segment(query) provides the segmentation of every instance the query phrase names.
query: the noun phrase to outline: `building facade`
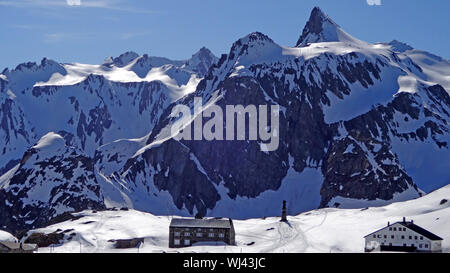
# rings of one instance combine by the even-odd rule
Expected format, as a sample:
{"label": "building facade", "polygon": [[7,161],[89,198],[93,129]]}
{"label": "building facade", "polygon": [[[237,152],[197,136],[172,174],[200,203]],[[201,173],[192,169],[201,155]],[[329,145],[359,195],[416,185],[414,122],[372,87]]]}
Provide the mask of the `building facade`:
{"label": "building facade", "polygon": [[391,251],[414,252],[442,252],[442,238],[418,226],[412,221],[407,221],[404,217],[403,221],[390,224],[389,221],[387,226],[365,236],[365,252],[380,251]]}
{"label": "building facade", "polygon": [[231,219],[226,220],[224,219],[172,219],[169,228],[169,247],[174,248],[191,246],[194,244],[201,242],[223,242],[230,245],[235,245],[235,233],[233,223]]}

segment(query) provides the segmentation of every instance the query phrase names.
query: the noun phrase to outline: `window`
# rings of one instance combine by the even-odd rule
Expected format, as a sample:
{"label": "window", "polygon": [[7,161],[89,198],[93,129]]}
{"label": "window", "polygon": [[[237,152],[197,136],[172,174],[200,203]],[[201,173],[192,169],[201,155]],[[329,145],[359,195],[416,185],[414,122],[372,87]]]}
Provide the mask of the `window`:
{"label": "window", "polygon": [[184,245],[190,245],[190,240],[189,239],[185,239],[184,241]]}
{"label": "window", "polygon": [[381,235],[376,236],[379,238],[381,238]]}
{"label": "window", "polygon": [[195,236],[199,237],[203,237],[203,234],[199,232],[195,234],[197,235]]}
{"label": "window", "polygon": [[412,236],[409,236],[409,239],[412,239]]}
{"label": "window", "polygon": [[185,231],[184,236],[190,236],[190,232],[186,232]]}
{"label": "window", "polygon": [[214,233],[209,233],[208,236],[209,237],[211,238],[214,237]]}
{"label": "window", "polygon": [[392,231],[392,227],[391,228],[390,226],[389,231]]}
{"label": "window", "polygon": [[394,227],[393,230],[396,231],[396,227]]}
{"label": "window", "polygon": [[418,238],[418,236],[415,236],[414,239],[417,240]]}
{"label": "window", "polygon": [[174,245],[180,245],[180,240],[179,239],[175,239],[174,241]]}
{"label": "window", "polygon": [[175,237],[176,236],[180,236],[180,232],[174,232]]}
{"label": "window", "polygon": [[387,235],[384,235],[384,238],[387,238]]}
{"label": "window", "polygon": [[420,236],[420,240],[423,240],[423,236]]}
{"label": "window", "polygon": [[224,233],[219,233],[219,238],[224,238]]}
{"label": "window", "polygon": [[376,238],[376,235],[373,235],[373,238]]}
{"label": "window", "polygon": [[403,231],[406,231],[406,228],[403,228]]}
{"label": "window", "polygon": [[401,239],[405,239],[405,236],[403,235],[402,234]]}
{"label": "window", "polygon": [[422,244],[419,244],[419,248],[422,248]]}
{"label": "window", "polygon": [[412,244],[411,243],[411,247],[414,247],[416,245]]}
{"label": "window", "polygon": [[394,235],[391,235],[391,239],[394,239]]}
{"label": "window", "polygon": [[428,244],[425,244],[425,248],[428,248]]}

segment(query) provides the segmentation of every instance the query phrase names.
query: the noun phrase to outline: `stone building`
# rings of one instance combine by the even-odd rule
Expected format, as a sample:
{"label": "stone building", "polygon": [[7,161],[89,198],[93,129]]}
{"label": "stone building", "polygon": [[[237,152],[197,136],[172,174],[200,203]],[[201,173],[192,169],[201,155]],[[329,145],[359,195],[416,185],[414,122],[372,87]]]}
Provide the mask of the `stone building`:
{"label": "stone building", "polygon": [[173,248],[190,246],[197,243],[204,242],[223,242],[229,245],[235,245],[235,232],[232,220],[220,219],[215,218],[213,219],[191,219],[179,218],[177,219],[172,219],[169,228],[169,247]]}

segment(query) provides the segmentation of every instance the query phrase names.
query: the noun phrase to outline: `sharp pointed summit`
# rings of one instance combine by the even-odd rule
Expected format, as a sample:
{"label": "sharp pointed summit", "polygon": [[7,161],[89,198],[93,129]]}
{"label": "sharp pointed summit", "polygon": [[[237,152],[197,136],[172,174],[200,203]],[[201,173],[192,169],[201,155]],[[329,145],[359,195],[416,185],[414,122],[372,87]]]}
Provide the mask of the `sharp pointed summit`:
{"label": "sharp pointed summit", "polygon": [[192,56],[189,60],[187,60],[184,66],[184,67],[193,71],[197,73],[202,77],[206,75],[210,67],[215,63],[217,63],[218,59],[210,50],[205,47],[202,47],[201,49],[194,54]]}
{"label": "sharp pointed summit", "polygon": [[311,43],[330,42],[350,42],[350,43],[359,41],[347,33],[317,6],[312,11],[309,19],[305,26],[301,35],[296,44],[296,47],[301,47],[306,46]]}

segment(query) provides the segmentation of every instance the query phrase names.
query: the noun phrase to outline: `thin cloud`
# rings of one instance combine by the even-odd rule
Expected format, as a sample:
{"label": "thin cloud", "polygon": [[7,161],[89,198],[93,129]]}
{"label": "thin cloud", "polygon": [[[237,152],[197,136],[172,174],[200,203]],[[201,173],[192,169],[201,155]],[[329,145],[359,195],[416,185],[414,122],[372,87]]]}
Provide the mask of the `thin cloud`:
{"label": "thin cloud", "polygon": [[0,0],[0,6],[7,6],[11,7],[28,9],[33,8],[47,9],[62,8],[94,8],[110,10],[124,12],[150,14],[162,13],[164,12],[134,7],[130,7],[129,1],[117,0],[58,0],[20,0],[10,1]]}
{"label": "thin cloud", "polygon": [[367,4],[371,6],[376,5],[378,6],[381,5],[381,0],[366,0]]}
{"label": "thin cloud", "polygon": [[100,37],[105,37],[101,39],[120,40],[128,40],[136,38],[150,35],[153,31],[147,29],[147,30],[138,31],[132,32],[75,32],[59,32],[47,33],[43,35],[43,42],[50,44],[55,44],[63,42],[69,42],[78,41],[87,42],[96,40]]}
{"label": "thin cloud", "polygon": [[67,4],[67,5],[72,6],[80,6],[81,4],[81,0],[66,0]]}

